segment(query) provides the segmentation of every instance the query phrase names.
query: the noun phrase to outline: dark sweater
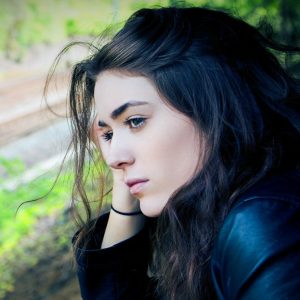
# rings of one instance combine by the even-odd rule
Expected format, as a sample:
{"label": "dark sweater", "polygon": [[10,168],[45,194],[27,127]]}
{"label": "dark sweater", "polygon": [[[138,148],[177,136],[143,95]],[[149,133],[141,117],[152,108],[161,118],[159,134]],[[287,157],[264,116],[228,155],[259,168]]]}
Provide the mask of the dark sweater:
{"label": "dark sweater", "polygon": [[[300,299],[300,172],[291,172],[284,175],[271,177],[262,181],[241,196],[226,218],[217,237],[213,250],[211,262],[211,276],[217,299],[267,300],[292,299]],[[97,219],[95,235],[86,250],[77,249],[76,256],[78,264],[78,276],[83,299],[88,300],[98,299],[109,300],[129,300],[156,299],[153,294],[155,283],[147,275],[147,266],[150,258],[149,223],[136,235],[109,248],[100,250],[101,244],[108,218],[108,212]]]}

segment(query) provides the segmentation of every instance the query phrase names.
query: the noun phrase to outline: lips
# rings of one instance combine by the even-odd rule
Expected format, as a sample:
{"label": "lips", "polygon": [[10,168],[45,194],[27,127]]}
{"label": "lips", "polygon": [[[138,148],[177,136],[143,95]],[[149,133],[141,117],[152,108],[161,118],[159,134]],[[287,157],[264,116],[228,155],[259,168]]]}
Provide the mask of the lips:
{"label": "lips", "polygon": [[144,188],[145,183],[150,180],[143,178],[132,178],[134,179],[130,179],[125,182],[129,188],[130,193],[134,195],[139,195],[142,191]]}
{"label": "lips", "polygon": [[127,180],[126,183],[129,188],[130,188],[134,185],[140,183],[148,181],[148,179],[129,179],[131,180]]}

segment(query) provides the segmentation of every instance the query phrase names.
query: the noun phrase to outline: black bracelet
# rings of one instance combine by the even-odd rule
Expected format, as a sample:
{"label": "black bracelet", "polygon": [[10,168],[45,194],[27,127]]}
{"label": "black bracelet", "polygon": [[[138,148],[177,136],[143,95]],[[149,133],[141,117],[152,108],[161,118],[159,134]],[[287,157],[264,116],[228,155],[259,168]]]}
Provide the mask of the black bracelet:
{"label": "black bracelet", "polygon": [[112,205],[111,203],[111,209],[117,213],[123,215],[129,216],[134,215],[142,214],[142,212],[140,211],[125,213],[126,212],[121,212],[115,209]]}

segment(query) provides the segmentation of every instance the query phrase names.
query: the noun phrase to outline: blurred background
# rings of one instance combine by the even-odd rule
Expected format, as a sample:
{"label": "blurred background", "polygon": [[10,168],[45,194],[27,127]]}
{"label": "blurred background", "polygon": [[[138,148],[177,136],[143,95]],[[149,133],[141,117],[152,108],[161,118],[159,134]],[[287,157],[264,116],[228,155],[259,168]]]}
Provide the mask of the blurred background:
{"label": "blurred background", "polygon": [[[74,41],[94,41],[99,33],[108,26],[119,28],[130,14],[139,8],[172,5],[197,5],[231,10],[234,14],[242,17],[255,26],[266,20],[273,28],[273,38],[280,42],[300,46],[300,0],[235,0],[181,1],[99,0],[80,1],[74,0],[8,0],[0,0],[0,236],[0,299],[52,299],[81,299],[72,261],[71,246],[71,239],[76,229],[69,212],[72,171],[69,165],[70,158],[68,157],[58,181],[49,194],[70,141],[70,132],[67,117],[66,101],[70,70],[73,64],[88,55],[88,50],[84,47],[76,46],[66,53],[59,64],[48,93],[47,104],[43,96],[43,89],[47,74],[57,54],[68,43]],[[299,75],[300,67],[299,58],[288,57],[279,59],[287,62],[292,73]],[[42,199],[22,205],[15,217],[16,210],[21,203],[43,196],[48,195]],[[265,31],[270,34],[270,28],[264,27]]]}

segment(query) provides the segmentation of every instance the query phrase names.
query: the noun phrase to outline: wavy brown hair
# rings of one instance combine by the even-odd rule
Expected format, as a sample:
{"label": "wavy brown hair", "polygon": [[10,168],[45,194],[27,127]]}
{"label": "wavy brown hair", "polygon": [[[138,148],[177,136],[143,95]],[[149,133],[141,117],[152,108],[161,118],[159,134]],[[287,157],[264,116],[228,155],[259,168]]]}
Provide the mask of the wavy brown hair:
{"label": "wavy brown hair", "polygon": [[91,144],[89,132],[93,122],[94,88],[97,75],[106,70],[114,69],[144,76],[151,80],[170,105],[193,120],[201,132],[205,134],[207,142],[206,156],[201,170],[194,176],[193,180],[174,192],[157,220],[152,239],[153,253],[150,265],[153,277],[157,282],[157,294],[168,299],[214,299],[209,270],[211,252],[216,235],[224,218],[239,195],[265,176],[269,174],[299,167],[300,139],[300,83],[279,63],[274,54],[298,52],[300,48],[284,46],[274,42],[240,19],[224,12],[194,7],[183,8],[169,7],[167,8],[141,9],[133,14],[122,29],[113,36],[105,45],[95,48],[95,53],[83,61],[75,65],[72,75],[69,100],[73,125],[73,144],[75,152],[75,182],[73,192],[73,199],[79,198],[83,201],[87,214],[86,220],[80,219],[82,223],[78,243],[91,232],[91,211],[85,187],[85,178],[83,170]]}

